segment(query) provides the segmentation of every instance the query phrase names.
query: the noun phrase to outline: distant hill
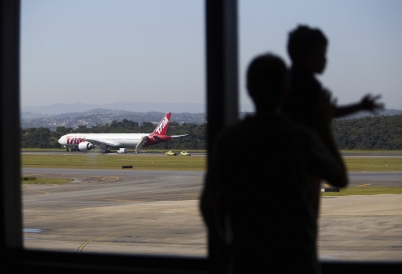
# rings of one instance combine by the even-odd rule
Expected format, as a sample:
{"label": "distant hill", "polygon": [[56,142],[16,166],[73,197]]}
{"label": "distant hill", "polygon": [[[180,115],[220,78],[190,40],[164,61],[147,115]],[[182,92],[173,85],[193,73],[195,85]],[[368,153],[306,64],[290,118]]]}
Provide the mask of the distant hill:
{"label": "distant hill", "polygon": [[[75,128],[84,125],[88,127],[109,124],[113,121],[121,122],[125,119],[131,121],[136,122],[140,124],[144,122],[158,123],[163,117],[165,113],[163,112],[135,112],[107,109],[95,109],[84,112],[65,113],[56,115],[50,115],[36,114],[24,112],[21,113],[21,128],[35,128],[44,127],[53,130],[61,126]],[[181,124],[185,123],[202,124],[206,122],[206,115],[203,113],[172,113],[171,121]]]}
{"label": "distant hill", "polygon": [[[60,103],[41,106],[21,106],[21,111],[23,118],[33,118],[40,115],[48,116],[63,115],[59,117],[68,117],[66,116],[74,117],[100,113],[99,114],[110,112],[121,115],[126,111],[132,113],[136,113],[157,112],[164,113],[168,112],[177,113],[206,113],[206,106],[202,103],[161,103],[139,102],[112,102],[114,103],[102,104],[85,104],[81,103],[67,104]],[[402,110],[391,109],[387,109],[377,114],[380,115],[390,116],[402,114]],[[343,119],[350,119],[371,116],[376,116],[369,112],[359,112],[359,113],[342,118]],[[249,112],[253,112],[254,108],[250,105],[241,105],[242,111]]]}
{"label": "distant hill", "polygon": [[21,119],[41,119],[43,118],[52,117],[53,115],[39,113],[25,112],[21,112]]}
{"label": "distant hill", "polygon": [[62,119],[68,117],[82,117],[99,114],[103,114],[122,115],[133,115],[137,113],[123,110],[121,110],[105,109],[101,108],[96,108],[98,109],[93,109],[83,112],[74,112],[64,113],[52,116],[50,116],[54,119]]}
{"label": "distant hill", "polygon": [[69,104],[58,103],[56,104],[40,106],[21,106],[21,112],[40,113],[52,115],[55,115],[65,113],[83,112],[88,111],[92,109],[100,108],[100,106],[99,105],[91,104],[83,104],[81,103]]}
{"label": "distant hill", "polygon": [[[70,111],[75,109],[83,109],[94,105],[78,104],[67,105],[63,104],[48,106],[49,113],[54,106],[59,108],[57,114],[46,113],[46,107],[41,107],[42,112],[37,113],[33,112],[36,108],[32,107],[31,111],[21,111],[21,127],[25,128],[36,127],[46,127],[54,130],[56,127],[61,126],[76,128],[81,125],[85,125],[89,127],[101,124],[108,124],[114,121],[121,121],[125,119],[139,123],[148,122],[158,123],[163,116],[167,112],[157,111],[142,112],[138,111],[130,111],[122,109],[118,110],[111,108],[95,108],[83,111]],[[204,111],[196,113],[194,112],[176,112],[172,111],[172,122],[202,124],[206,122],[206,116]],[[391,109],[382,111],[376,115],[369,112],[361,112],[357,114],[344,117],[338,120],[352,119],[377,116],[392,116],[402,114],[402,110],[397,110]],[[243,112],[239,114],[240,119],[253,112]],[[68,111],[59,113],[67,107]]]}
{"label": "distant hill", "polygon": [[[168,112],[177,113],[202,113],[206,112],[206,105],[203,103],[162,103],[140,102],[112,102],[114,103],[102,104],[85,104],[81,103],[67,104],[60,103],[41,106],[21,106],[21,112],[38,113],[56,115],[66,113],[84,112],[96,109],[108,109],[135,112],[162,112],[164,113]],[[253,111],[253,107],[250,105],[242,105],[242,110],[247,111]]]}
{"label": "distant hill", "polygon": [[97,110],[110,110],[117,111],[142,112],[190,112],[192,113],[205,112],[204,104],[200,104],[192,103],[194,104],[172,103],[159,103],[137,102],[114,102],[116,103],[102,104],[86,104],[80,103],[68,104],[64,104],[60,103],[56,104],[41,106],[22,106],[21,109],[25,112],[38,113],[51,114],[55,115],[69,113],[80,113]]}

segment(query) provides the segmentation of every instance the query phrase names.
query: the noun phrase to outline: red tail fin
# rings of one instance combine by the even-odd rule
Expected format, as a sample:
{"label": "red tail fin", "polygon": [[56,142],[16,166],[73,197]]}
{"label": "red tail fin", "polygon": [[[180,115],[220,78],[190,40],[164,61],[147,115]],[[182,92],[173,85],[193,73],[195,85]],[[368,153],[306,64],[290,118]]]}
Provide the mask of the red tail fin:
{"label": "red tail fin", "polygon": [[155,129],[152,133],[151,135],[166,135],[171,115],[171,112],[168,112],[159,123]]}

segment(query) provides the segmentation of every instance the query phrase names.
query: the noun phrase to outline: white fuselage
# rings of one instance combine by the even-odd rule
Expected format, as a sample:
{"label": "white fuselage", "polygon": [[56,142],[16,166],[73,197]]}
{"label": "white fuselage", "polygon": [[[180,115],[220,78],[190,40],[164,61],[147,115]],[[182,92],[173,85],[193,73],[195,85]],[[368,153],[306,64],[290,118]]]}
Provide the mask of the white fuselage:
{"label": "white fuselage", "polygon": [[62,146],[64,146],[68,152],[70,147],[72,151],[80,151],[85,152],[95,147],[101,148],[104,151],[108,151],[108,148],[119,148],[118,153],[127,153],[127,147],[135,147],[135,152],[138,153],[142,147],[145,147],[168,141],[174,138],[187,136],[189,134],[170,136],[167,135],[167,131],[170,117],[171,117],[171,112],[167,112],[152,133],[88,133],[90,134],[82,133],[75,133],[63,135],[58,141]]}
{"label": "white fuselage", "polygon": [[76,147],[82,142],[86,140],[97,141],[105,144],[110,147],[135,147],[141,141],[144,136],[149,136],[149,133],[84,133],[80,134],[79,132],[74,134],[67,134],[61,137],[58,141],[62,146],[69,147]]}

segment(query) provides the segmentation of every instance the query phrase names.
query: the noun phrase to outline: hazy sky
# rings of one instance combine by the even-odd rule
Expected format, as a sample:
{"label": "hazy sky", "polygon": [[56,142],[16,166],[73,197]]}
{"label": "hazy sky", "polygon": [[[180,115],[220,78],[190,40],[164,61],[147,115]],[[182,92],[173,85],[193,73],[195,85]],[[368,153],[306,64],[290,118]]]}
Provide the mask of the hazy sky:
{"label": "hazy sky", "polygon": [[[119,101],[144,102],[205,103],[205,42],[204,1],[197,0],[22,0],[21,33],[21,106],[31,106],[58,103],[85,103],[100,104]],[[244,74],[249,61],[255,55],[269,51],[281,55],[289,65],[286,49],[287,33],[301,23],[321,28],[329,39],[327,68],[320,80],[330,89],[341,104],[357,101],[366,93],[381,94],[387,108],[402,109],[402,1],[347,0],[327,1],[292,1],[244,0],[239,2],[239,29],[240,91],[242,104],[250,104],[244,88]]]}

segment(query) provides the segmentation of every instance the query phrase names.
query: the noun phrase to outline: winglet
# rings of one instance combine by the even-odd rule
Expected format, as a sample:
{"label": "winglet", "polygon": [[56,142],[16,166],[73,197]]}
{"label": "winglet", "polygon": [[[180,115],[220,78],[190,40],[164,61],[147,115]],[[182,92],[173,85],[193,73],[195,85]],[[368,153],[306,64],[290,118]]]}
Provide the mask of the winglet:
{"label": "winglet", "polygon": [[169,112],[165,114],[165,115],[154,130],[151,135],[167,135],[167,131],[169,122],[170,121],[171,113],[172,112]]}

